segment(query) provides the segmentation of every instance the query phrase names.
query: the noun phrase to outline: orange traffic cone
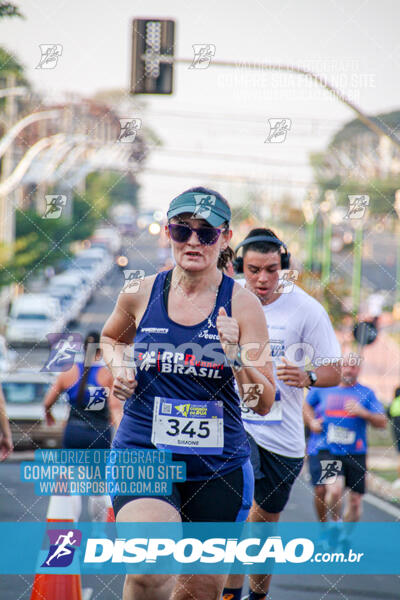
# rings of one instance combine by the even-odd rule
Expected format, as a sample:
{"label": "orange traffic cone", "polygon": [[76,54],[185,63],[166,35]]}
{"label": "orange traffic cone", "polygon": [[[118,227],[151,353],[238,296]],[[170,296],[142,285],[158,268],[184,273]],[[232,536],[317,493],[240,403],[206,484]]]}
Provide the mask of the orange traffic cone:
{"label": "orange traffic cone", "polygon": [[[81,578],[79,574],[46,574],[40,573],[35,575],[34,583],[32,589],[31,600],[82,600]],[[49,503],[46,520],[48,522],[72,522],[76,521],[76,504],[73,496],[52,496]]]}
{"label": "orange traffic cone", "polygon": [[115,522],[115,517],[112,505],[111,500],[109,496],[107,496],[107,505],[108,503],[107,511],[107,515],[106,522]]}
{"label": "orange traffic cone", "polygon": [[36,573],[31,596],[31,600],[82,600],[81,582],[79,573],[75,575],[47,574],[37,574]]}

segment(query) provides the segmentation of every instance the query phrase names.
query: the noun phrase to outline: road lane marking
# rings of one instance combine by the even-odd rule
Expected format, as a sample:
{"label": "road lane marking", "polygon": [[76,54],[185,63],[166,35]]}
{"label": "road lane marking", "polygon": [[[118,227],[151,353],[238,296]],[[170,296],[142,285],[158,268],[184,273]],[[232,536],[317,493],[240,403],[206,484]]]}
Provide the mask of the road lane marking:
{"label": "road lane marking", "polygon": [[388,502],[374,495],[367,493],[364,497],[365,501],[373,505],[383,511],[395,517],[400,520],[400,509]]}

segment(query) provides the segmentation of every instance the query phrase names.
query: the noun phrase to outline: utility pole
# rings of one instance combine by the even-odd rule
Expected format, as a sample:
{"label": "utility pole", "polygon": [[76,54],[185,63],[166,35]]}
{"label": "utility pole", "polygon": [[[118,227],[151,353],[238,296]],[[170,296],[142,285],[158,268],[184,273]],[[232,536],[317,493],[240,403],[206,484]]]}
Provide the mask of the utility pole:
{"label": "utility pole", "polygon": [[[15,239],[15,218],[14,201],[15,191],[8,194],[0,195],[0,242],[6,245],[9,256],[12,252],[12,245]],[[5,131],[9,130],[16,120],[17,116],[17,109],[16,96],[13,94],[7,94],[5,97],[5,104],[4,119]],[[4,181],[11,173],[13,169],[13,163],[14,151],[12,143],[6,150],[2,157],[0,179],[0,183]],[[12,88],[16,89],[16,78],[15,74],[11,73],[6,76],[6,88]]]}

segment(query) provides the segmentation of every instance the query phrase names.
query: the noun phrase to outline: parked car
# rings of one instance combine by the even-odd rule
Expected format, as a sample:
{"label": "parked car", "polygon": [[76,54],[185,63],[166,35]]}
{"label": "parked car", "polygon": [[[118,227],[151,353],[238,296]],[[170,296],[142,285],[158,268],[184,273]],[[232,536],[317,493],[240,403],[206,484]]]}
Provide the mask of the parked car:
{"label": "parked car", "polygon": [[17,353],[14,351],[8,348],[5,338],[2,336],[0,336],[0,372],[7,372],[12,370],[15,366],[17,358]]}
{"label": "parked car", "polygon": [[7,374],[0,374],[0,380],[5,398],[7,414],[9,418],[14,446],[16,450],[28,447],[37,449],[39,447],[60,447],[65,420],[67,419],[69,410],[68,404],[63,396],[59,398],[53,408],[52,412],[56,420],[55,424],[51,426],[46,425],[45,415],[42,402],[50,386],[56,377],[52,374],[42,373],[32,370],[18,370]]}
{"label": "parked car", "polygon": [[88,297],[87,303],[92,299],[94,287],[94,279],[93,275],[88,272],[81,269],[71,267],[64,271],[63,274],[68,275],[72,275],[79,279],[86,290]]}
{"label": "parked car", "polygon": [[64,272],[52,278],[46,290],[50,296],[59,299],[66,323],[78,320],[80,315],[88,300],[90,293],[89,288],[83,285],[81,279],[75,275]]}
{"label": "parked car", "polygon": [[62,331],[65,325],[59,300],[48,295],[44,294],[23,294],[13,301],[10,314],[7,320],[6,331],[6,338],[9,344],[29,344],[48,345],[47,334]]}
{"label": "parked car", "polygon": [[93,270],[98,281],[110,270],[113,264],[113,259],[109,252],[104,248],[96,247],[98,248],[91,248],[84,250],[77,254],[74,262],[79,266],[81,264],[83,269],[85,264],[88,270]]}
{"label": "parked car", "polygon": [[111,254],[115,255],[120,250],[122,242],[120,234],[116,228],[110,227],[101,227],[96,229],[91,238],[91,248],[95,248],[100,247],[106,248]]}

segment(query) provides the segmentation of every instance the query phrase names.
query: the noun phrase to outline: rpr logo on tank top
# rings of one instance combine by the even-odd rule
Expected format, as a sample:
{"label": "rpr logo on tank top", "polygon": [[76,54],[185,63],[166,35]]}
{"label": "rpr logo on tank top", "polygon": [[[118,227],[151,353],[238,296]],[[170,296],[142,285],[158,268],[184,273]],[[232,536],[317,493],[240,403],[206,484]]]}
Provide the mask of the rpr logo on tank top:
{"label": "rpr logo on tank top", "polygon": [[151,368],[155,368],[159,373],[169,373],[199,377],[204,377],[212,379],[222,379],[220,372],[224,367],[224,363],[220,363],[203,360],[197,360],[195,355],[187,353],[168,351],[153,351],[139,352],[135,357],[135,361],[138,366],[139,370],[143,370],[147,371]]}

